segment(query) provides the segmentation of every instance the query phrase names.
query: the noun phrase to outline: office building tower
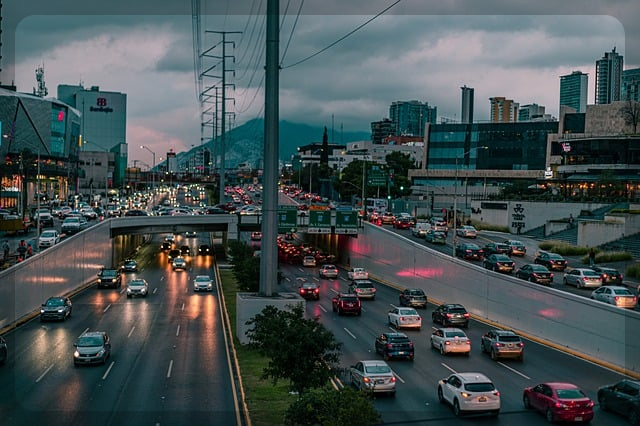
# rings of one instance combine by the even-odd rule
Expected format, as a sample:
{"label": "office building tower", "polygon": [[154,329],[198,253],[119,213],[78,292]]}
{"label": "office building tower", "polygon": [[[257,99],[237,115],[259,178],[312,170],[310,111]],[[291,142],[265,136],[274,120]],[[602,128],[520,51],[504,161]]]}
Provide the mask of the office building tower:
{"label": "office building tower", "polygon": [[462,93],[461,119],[461,123],[473,123],[474,101],[474,89],[469,87],[465,86],[461,87]]}
{"label": "office building tower", "polygon": [[506,123],[507,122],[516,122],[518,118],[519,103],[513,101],[504,97],[490,97],[491,109],[490,114],[491,122],[497,123],[498,122]]}
{"label": "office building tower", "polygon": [[384,139],[389,136],[395,135],[395,129],[396,127],[394,122],[387,118],[382,119],[384,120],[373,122],[371,122],[371,139],[373,144],[382,144]]}
{"label": "office building tower", "polygon": [[543,118],[545,115],[545,107],[534,103],[535,104],[530,104],[521,106],[518,111],[518,121],[523,122],[532,121]]}
{"label": "office building tower", "polygon": [[398,136],[402,135],[423,136],[424,134],[425,123],[436,123],[437,113],[437,107],[430,107],[428,103],[415,100],[410,101],[396,101],[391,104],[389,111],[389,119],[395,123],[395,135]]}
{"label": "office building tower", "polygon": [[596,61],[596,81],[595,104],[609,104],[613,102],[621,100],[621,85],[623,66],[623,57],[616,52],[615,46],[611,52],[605,52],[605,54],[600,60]]}
{"label": "office building tower", "polygon": [[632,69],[624,70],[622,74],[622,83],[621,100],[632,100],[640,103],[640,68]]}
{"label": "office building tower", "polygon": [[579,113],[585,113],[586,111],[588,91],[588,75],[579,71],[574,71],[570,74],[566,75],[560,77],[560,107],[564,106],[568,106],[574,109]]}

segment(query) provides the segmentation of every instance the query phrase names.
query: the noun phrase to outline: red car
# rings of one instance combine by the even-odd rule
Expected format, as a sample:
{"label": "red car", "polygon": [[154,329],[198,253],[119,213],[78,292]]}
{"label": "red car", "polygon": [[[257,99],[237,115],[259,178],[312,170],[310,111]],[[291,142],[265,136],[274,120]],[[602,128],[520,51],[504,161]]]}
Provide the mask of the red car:
{"label": "red car", "polygon": [[548,383],[542,383],[532,387],[525,388],[523,395],[523,403],[526,409],[534,409],[544,414],[548,422],[553,422],[558,421],[587,423],[593,419],[594,415],[593,407],[594,403],[583,391],[576,386],[569,383],[552,382]]}

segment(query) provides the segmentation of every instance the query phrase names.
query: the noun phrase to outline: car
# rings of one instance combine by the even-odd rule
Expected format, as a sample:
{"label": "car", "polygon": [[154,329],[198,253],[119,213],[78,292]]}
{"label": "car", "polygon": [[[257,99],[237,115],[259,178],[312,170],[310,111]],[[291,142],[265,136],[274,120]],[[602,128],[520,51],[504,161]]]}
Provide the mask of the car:
{"label": "car", "polygon": [[525,388],[523,392],[523,404],[526,409],[533,409],[544,414],[548,422],[573,422],[588,423],[594,418],[594,403],[580,388],[573,384],[560,382],[548,382]]}
{"label": "car", "polygon": [[444,232],[438,231],[433,230],[435,229],[429,229],[425,234],[425,240],[433,244],[446,244],[446,235]]}
{"label": "car", "polygon": [[623,281],[623,274],[617,270],[613,268],[605,267],[595,265],[590,268],[601,275],[603,285],[622,285]]}
{"label": "car", "polygon": [[189,256],[191,255],[191,251],[190,246],[186,245],[182,245],[180,248],[180,255],[183,256]]}
{"label": "car", "polygon": [[122,278],[120,273],[117,269],[109,268],[104,268],[96,275],[98,276],[97,283],[97,288],[110,287],[117,288],[121,287],[121,280]]}
{"label": "car", "polygon": [[175,235],[173,234],[167,234],[164,239],[166,242],[173,243],[175,242]]}
{"label": "car", "polygon": [[625,379],[618,382],[600,387],[597,393],[597,399],[601,410],[606,411],[611,411],[626,417],[631,425],[640,425],[640,381],[634,380],[627,380]]}
{"label": "car", "polygon": [[164,251],[171,250],[172,244],[172,243],[165,241],[161,243],[161,251]]}
{"label": "car", "polygon": [[418,222],[411,228],[411,232],[413,236],[420,238],[424,238],[427,232],[431,227],[430,223],[424,222]]}
{"label": "car", "polygon": [[333,311],[338,313],[338,315],[348,314],[361,315],[361,302],[355,294],[340,293],[333,297],[332,301],[332,305]]}
{"label": "car", "polygon": [[591,269],[585,268],[575,268],[566,273],[565,274],[563,280],[564,285],[573,285],[579,288],[586,288],[600,287],[602,284],[602,279],[600,274],[596,272]]}
{"label": "car", "polygon": [[478,413],[488,413],[495,417],[500,414],[501,404],[500,393],[493,383],[486,375],[476,372],[462,372],[453,374],[438,381],[437,395],[440,402],[452,406],[455,416],[461,416],[468,413],[480,414]]}
{"label": "car", "polygon": [[127,286],[127,299],[136,296],[141,296],[146,298],[148,294],[148,284],[146,280],[141,278],[137,278],[130,281]]}
{"label": "car", "polygon": [[468,327],[470,315],[469,314],[464,306],[460,304],[446,303],[438,306],[432,313],[432,321],[435,323],[439,323],[444,326],[459,325],[465,328]]}
{"label": "car", "polygon": [[316,258],[313,256],[307,255],[309,256],[304,256],[302,260],[302,265],[305,267],[314,267],[317,265]]}
{"label": "car", "polygon": [[174,258],[172,261],[172,269],[173,271],[180,270],[186,270],[187,266],[187,262],[184,258],[179,256],[179,257]]}
{"label": "car", "polygon": [[63,220],[61,227],[61,232],[65,234],[71,234],[79,232],[82,228],[82,222],[80,217],[68,217]]}
{"label": "car", "polygon": [[511,274],[515,268],[515,262],[509,258],[509,256],[502,254],[492,254],[483,259],[483,268],[497,272]]}
{"label": "car", "polygon": [[337,278],[339,274],[339,270],[338,269],[335,265],[331,264],[325,264],[320,268],[319,273],[319,277],[322,278]]}
{"label": "car", "polygon": [[131,210],[127,210],[124,214],[125,217],[134,217],[149,216],[149,214],[146,210],[138,209],[129,209]]}
{"label": "car", "polygon": [[213,282],[210,276],[206,275],[197,275],[193,281],[193,286],[194,292],[204,291],[213,292]]}
{"label": "car", "polygon": [[105,364],[111,353],[111,346],[110,339],[107,333],[102,331],[87,331],[80,335],[74,345],[73,361],[75,366],[86,364]]}
{"label": "car", "polygon": [[470,225],[463,225],[461,226],[456,228],[456,235],[461,237],[470,238],[477,238],[477,232],[476,228]]}
{"label": "car", "polygon": [[525,264],[516,271],[515,276],[518,278],[534,283],[550,286],[553,281],[554,275],[551,271],[548,270],[545,266],[536,264]]}
{"label": "car", "polygon": [[471,341],[460,328],[445,327],[443,328],[434,328],[430,337],[430,346],[440,351],[441,354],[456,353],[461,353],[469,357],[471,350]]}
{"label": "car", "polygon": [[138,268],[137,261],[133,259],[126,259],[123,264],[121,268],[122,272],[137,272]]}
{"label": "car", "polygon": [[195,231],[186,231],[185,234],[185,238],[193,238],[197,237],[197,232]]}
{"label": "car", "polygon": [[38,240],[38,247],[43,248],[52,247],[60,242],[60,236],[57,230],[43,230]]}
{"label": "car", "polygon": [[8,349],[6,341],[1,335],[0,337],[0,365],[4,365],[6,363],[8,356]]}
{"label": "car", "polygon": [[484,256],[483,250],[477,244],[471,243],[458,243],[455,248],[455,252],[456,256],[464,259],[473,260],[482,260]]}
{"label": "car", "polygon": [[348,272],[348,276],[349,280],[365,279],[369,279],[369,275],[365,268],[359,267],[352,267]]}
{"label": "car", "polygon": [[634,309],[637,307],[637,296],[632,293],[628,288],[620,286],[602,286],[592,292],[590,298],[596,300],[611,304],[618,307]]}
{"label": "car", "polygon": [[431,226],[431,228],[435,231],[443,232],[446,236],[448,232],[447,220],[445,218],[441,217],[433,217],[430,222]]}
{"label": "car", "polygon": [[483,247],[483,251],[484,251],[486,255],[495,254],[504,254],[510,256],[512,252],[511,246],[508,245],[508,244],[496,242],[489,242]]}
{"label": "car", "polygon": [[422,289],[414,288],[407,288],[402,291],[399,296],[399,305],[402,306],[419,307],[425,309],[427,308],[427,297]]}
{"label": "car", "polygon": [[299,288],[299,292],[300,296],[307,300],[311,299],[315,300],[319,300],[319,296],[320,290],[319,284],[312,282],[303,282]]}
{"label": "car", "polygon": [[170,263],[172,262],[174,258],[182,256],[181,255],[181,251],[178,249],[171,249],[168,254],[168,262]]}
{"label": "car", "polygon": [[407,328],[413,328],[420,330],[422,326],[422,318],[414,308],[408,307],[395,307],[388,312],[388,324],[395,326],[396,329]]}
{"label": "car", "polygon": [[410,229],[412,224],[410,218],[408,217],[401,216],[396,218],[395,219],[393,223],[393,228],[400,229]]}
{"label": "car", "polygon": [[554,270],[563,271],[568,267],[568,261],[558,254],[544,251],[540,251],[534,259],[534,263],[539,264],[544,266],[548,269],[552,271]]}
{"label": "car", "polygon": [[504,245],[505,244],[509,246],[511,250],[511,255],[519,256],[522,257],[526,255],[526,251],[527,251],[525,244],[523,242],[516,240],[508,240],[510,239],[502,241]]}
{"label": "car", "polygon": [[260,241],[262,238],[262,232],[258,231],[256,231],[251,233],[250,238],[253,241]]}
{"label": "car", "polygon": [[198,248],[198,254],[201,255],[210,255],[212,252],[211,248],[209,245],[205,244],[201,244]]}
{"label": "car", "polygon": [[53,320],[59,320],[63,321],[72,316],[72,301],[67,297],[50,297],[41,305],[40,314],[40,321]]}
{"label": "car", "polygon": [[375,348],[377,353],[383,356],[384,360],[387,361],[392,358],[406,358],[413,361],[414,357],[414,345],[413,343],[406,334],[398,332],[385,332],[378,336],[375,341]]}
{"label": "car", "polygon": [[364,360],[358,362],[350,368],[350,376],[352,385],[359,390],[366,391],[372,393],[386,393],[395,397],[396,387],[396,378],[393,372],[389,366],[385,361],[377,360]]}
{"label": "car", "polygon": [[382,214],[381,217],[382,224],[392,224],[394,223],[396,218],[394,214],[391,212],[386,212]]}
{"label": "car", "polygon": [[524,361],[524,344],[519,335],[510,330],[491,329],[481,336],[481,352],[490,354],[490,355],[493,360],[497,360],[500,358],[515,358],[520,361]]}
{"label": "car", "polygon": [[352,281],[349,287],[349,292],[357,295],[360,300],[364,298],[374,300],[376,295],[376,289],[372,281],[365,279],[357,279]]}

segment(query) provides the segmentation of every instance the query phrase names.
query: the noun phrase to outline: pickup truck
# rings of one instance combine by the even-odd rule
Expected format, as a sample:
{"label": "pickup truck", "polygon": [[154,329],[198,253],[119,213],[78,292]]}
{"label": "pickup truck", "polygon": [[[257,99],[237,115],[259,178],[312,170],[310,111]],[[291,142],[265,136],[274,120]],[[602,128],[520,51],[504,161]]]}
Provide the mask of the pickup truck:
{"label": "pickup truck", "polygon": [[28,232],[31,225],[28,219],[23,220],[23,219],[16,215],[5,215],[0,221],[0,231],[5,231],[7,235],[14,235],[20,232],[24,233]]}

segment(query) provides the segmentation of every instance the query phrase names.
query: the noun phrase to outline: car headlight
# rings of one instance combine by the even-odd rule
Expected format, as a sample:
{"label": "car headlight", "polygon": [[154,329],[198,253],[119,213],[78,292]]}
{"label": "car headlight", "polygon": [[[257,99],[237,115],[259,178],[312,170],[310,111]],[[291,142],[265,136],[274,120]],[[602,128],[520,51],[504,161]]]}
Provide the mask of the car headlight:
{"label": "car headlight", "polygon": [[116,283],[114,282],[118,281],[114,278],[112,280],[112,282]]}
{"label": "car headlight", "polygon": [[129,288],[127,288],[127,294],[131,294],[132,290]]}
{"label": "car headlight", "polygon": [[43,309],[40,310],[41,313],[45,313],[45,310]]}
{"label": "car headlight", "polygon": [[59,313],[63,313],[64,312],[64,308],[59,308],[57,312]]}
{"label": "car headlight", "polygon": [[74,358],[78,358],[80,355],[78,351],[76,350],[73,355],[74,355]]}
{"label": "car headlight", "polygon": [[105,354],[105,350],[104,348],[100,350],[97,354],[97,356],[103,356]]}

